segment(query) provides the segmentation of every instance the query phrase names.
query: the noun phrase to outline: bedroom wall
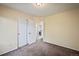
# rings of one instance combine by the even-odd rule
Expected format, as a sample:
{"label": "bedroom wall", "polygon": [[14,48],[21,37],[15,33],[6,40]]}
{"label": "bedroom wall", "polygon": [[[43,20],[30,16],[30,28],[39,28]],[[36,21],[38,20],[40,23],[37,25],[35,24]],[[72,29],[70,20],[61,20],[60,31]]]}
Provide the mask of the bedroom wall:
{"label": "bedroom wall", "polygon": [[[17,48],[17,32],[18,34],[17,29],[18,31],[17,27],[18,29],[17,24],[17,20],[21,18],[24,19],[33,19],[31,20],[35,21],[35,23],[39,23],[40,21],[39,22],[40,18],[41,17],[31,16],[26,14],[20,11],[13,9],[10,8],[5,6],[0,5],[0,54],[2,54],[8,52]],[[3,19],[3,20],[2,21],[2,19]]]}
{"label": "bedroom wall", "polygon": [[76,50],[78,50],[79,52],[79,8],[75,9],[74,9],[67,11],[61,12],[54,15],[48,16],[45,18],[45,36],[44,41],[54,44],[65,47],[70,48]]}
{"label": "bedroom wall", "polygon": [[17,22],[15,20],[9,19],[2,17],[0,17],[0,54],[2,54],[13,50],[17,48]]}

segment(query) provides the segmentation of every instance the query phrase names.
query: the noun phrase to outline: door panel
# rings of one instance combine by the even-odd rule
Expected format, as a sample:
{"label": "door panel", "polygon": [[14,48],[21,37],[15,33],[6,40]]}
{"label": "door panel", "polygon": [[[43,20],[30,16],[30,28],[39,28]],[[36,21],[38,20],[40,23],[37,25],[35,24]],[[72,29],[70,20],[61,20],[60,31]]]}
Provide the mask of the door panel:
{"label": "door panel", "polygon": [[30,44],[36,42],[36,26],[34,21],[32,20],[28,20],[28,44]]}
{"label": "door panel", "polygon": [[18,45],[19,47],[23,46],[27,44],[27,20],[25,19],[19,19],[18,22]]}

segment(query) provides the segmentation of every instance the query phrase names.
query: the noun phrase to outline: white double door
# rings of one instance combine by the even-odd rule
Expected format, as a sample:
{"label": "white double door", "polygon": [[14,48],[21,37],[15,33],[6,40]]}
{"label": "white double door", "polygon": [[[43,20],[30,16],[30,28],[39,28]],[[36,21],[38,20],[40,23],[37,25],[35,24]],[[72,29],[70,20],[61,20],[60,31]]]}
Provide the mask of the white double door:
{"label": "white double door", "polygon": [[29,44],[36,42],[36,29],[34,21],[26,19],[19,19],[18,22],[18,40],[17,44],[18,42],[18,47],[19,47]]}

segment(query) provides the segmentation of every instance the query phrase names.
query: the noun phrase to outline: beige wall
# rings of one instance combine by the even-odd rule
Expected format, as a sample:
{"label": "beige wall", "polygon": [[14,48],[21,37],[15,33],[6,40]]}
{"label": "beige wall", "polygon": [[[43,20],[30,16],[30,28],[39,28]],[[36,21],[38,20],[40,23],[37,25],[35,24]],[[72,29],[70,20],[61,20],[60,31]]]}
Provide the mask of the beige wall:
{"label": "beige wall", "polygon": [[2,17],[0,17],[0,54],[2,54],[13,50],[17,48],[17,22],[15,20],[9,19]]}
{"label": "beige wall", "polygon": [[74,9],[69,11],[65,11],[51,16],[46,17],[45,20],[45,36],[44,41],[46,41],[50,43],[62,46],[69,48],[74,49],[79,51],[79,7],[78,9]]}

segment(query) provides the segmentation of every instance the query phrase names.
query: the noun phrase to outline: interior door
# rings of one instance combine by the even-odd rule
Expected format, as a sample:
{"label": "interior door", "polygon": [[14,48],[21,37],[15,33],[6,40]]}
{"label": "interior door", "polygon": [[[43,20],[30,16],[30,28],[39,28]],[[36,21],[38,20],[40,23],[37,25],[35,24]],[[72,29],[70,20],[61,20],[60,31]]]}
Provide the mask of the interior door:
{"label": "interior door", "polygon": [[44,21],[41,21],[38,25],[38,40],[43,40],[44,36]]}
{"label": "interior door", "polygon": [[25,19],[20,18],[18,21],[18,47],[19,47],[23,46],[27,44],[27,20]]}
{"label": "interior door", "polygon": [[32,20],[28,20],[28,44],[30,44],[36,42],[36,26],[34,21]]}

